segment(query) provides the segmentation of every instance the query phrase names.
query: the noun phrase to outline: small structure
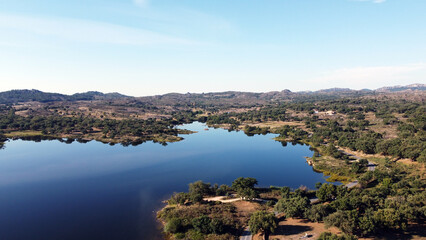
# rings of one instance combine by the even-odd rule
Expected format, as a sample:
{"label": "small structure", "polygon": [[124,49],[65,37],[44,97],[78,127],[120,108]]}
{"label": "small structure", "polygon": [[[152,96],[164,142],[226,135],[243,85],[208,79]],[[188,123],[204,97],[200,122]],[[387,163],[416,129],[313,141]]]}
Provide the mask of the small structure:
{"label": "small structure", "polygon": [[306,234],[298,239],[304,239],[309,238],[312,236],[307,233],[304,233]]}

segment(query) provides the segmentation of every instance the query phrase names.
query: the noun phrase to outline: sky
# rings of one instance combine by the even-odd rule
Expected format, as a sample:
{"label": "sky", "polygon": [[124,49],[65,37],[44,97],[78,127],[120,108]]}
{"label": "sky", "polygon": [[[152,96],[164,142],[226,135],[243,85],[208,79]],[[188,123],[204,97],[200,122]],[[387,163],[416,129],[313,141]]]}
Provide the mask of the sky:
{"label": "sky", "polygon": [[47,0],[0,0],[0,91],[15,89],[37,89],[42,91],[69,94],[94,90],[104,92],[118,92],[133,96],[155,95],[173,92],[186,93],[226,91],[230,90],[260,92],[288,89],[292,91],[316,90],[336,87],[358,89],[373,89],[386,86],[426,83],[426,0],[75,0],[69,1]]}

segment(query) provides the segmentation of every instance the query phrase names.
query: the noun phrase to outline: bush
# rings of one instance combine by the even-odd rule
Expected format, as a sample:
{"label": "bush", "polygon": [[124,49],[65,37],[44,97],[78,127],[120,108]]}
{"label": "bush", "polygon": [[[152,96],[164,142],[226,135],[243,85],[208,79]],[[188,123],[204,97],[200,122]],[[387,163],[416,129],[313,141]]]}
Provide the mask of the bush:
{"label": "bush", "polygon": [[211,225],[211,220],[208,216],[202,215],[202,216],[195,218],[192,220],[192,224],[195,230],[202,233],[207,234],[212,232]]}
{"label": "bush", "polygon": [[216,234],[220,234],[224,232],[224,224],[222,220],[215,218],[213,219],[211,219],[210,226],[211,231]]}
{"label": "bush", "polygon": [[186,201],[190,199],[190,197],[188,193],[184,193],[182,192],[180,193],[174,193],[170,199],[168,201],[169,204],[181,204],[181,205],[185,203]]}
{"label": "bush", "polygon": [[353,234],[356,229],[356,218],[357,210],[348,211],[344,211],[338,210],[338,211],[332,214],[331,214],[324,219],[327,228],[328,227],[333,226],[338,228],[344,232],[345,233]]}
{"label": "bush", "polygon": [[299,196],[296,196],[296,197],[280,199],[275,206],[275,209],[277,212],[284,213],[289,217],[303,217],[306,210],[308,210],[310,203],[308,198]]}
{"label": "bush", "polygon": [[224,196],[230,192],[231,190],[232,189],[228,186],[224,184],[220,186],[219,187],[216,191],[216,195],[219,196]]}
{"label": "bush", "polygon": [[198,195],[202,195],[202,196],[211,194],[212,193],[211,188],[211,184],[209,183],[205,183],[201,181],[197,181],[193,183],[190,183],[189,186],[189,192],[192,196],[192,194]]}
{"label": "bush", "polygon": [[186,238],[192,240],[204,240],[205,238],[204,234],[195,230],[192,229],[190,230],[186,233]]}
{"label": "bush", "polygon": [[183,225],[181,219],[177,218],[173,218],[169,220],[165,226],[165,232],[172,233],[178,233],[182,231],[183,229]]}
{"label": "bush", "polygon": [[194,203],[199,203],[203,201],[203,195],[202,195],[198,193],[191,193],[189,194],[190,200]]}
{"label": "bush", "polygon": [[309,209],[305,212],[305,217],[311,221],[315,222],[319,222],[323,220],[323,218],[327,216],[330,212],[330,208],[328,205],[316,204],[318,205],[314,205]]}
{"label": "bush", "polygon": [[320,201],[324,202],[327,201],[331,200],[336,197],[337,193],[337,189],[335,185],[331,184],[324,183],[321,187],[317,190],[316,195]]}
{"label": "bush", "polygon": [[174,234],[174,237],[177,239],[184,239],[185,237],[185,233],[183,233],[179,232],[179,233]]}

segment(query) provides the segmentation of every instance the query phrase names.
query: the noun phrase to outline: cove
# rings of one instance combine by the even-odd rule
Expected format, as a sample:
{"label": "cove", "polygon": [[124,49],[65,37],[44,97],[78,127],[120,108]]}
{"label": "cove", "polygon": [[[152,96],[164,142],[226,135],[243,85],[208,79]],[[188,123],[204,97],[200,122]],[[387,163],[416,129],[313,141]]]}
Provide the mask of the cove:
{"label": "cove", "polygon": [[233,180],[239,177],[255,177],[259,182],[259,186],[288,186],[294,188],[304,185],[312,189],[316,182],[326,182],[323,174],[315,172],[305,161],[304,156],[312,156],[313,152],[306,145],[289,143],[285,146],[273,140],[274,134],[247,136],[242,132],[231,132],[221,129],[203,130],[207,127],[200,123],[193,123],[180,127],[198,132],[190,135],[183,135],[184,140],[164,146],[150,142],[135,146],[109,145],[93,141],[86,143],[73,142],[68,145],[55,140],[38,142],[17,140],[7,142],[5,149],[0,150],[0,239],[41,239],[45,240],[70,239],[90,240],[99,239],[162,239],[160,227],[155,218],[155,214],[163,205],[162,201],[169,198],[173,192],[186,191],[189,183],[199,180],[206,182],[230,185]]}

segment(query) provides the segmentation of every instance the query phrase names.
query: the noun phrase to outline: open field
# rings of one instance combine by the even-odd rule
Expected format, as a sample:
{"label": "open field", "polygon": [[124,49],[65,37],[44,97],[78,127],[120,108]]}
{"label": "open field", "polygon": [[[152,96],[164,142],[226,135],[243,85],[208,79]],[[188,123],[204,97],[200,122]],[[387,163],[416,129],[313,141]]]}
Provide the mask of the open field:
{"label": "open field", "polygon": [[30,130],[26,131],[14,131],[7,133],[5,133],[5,136],[9,138],[20,137],[28,137],[41,136],[43,135],[41,131],[35,131]]}

